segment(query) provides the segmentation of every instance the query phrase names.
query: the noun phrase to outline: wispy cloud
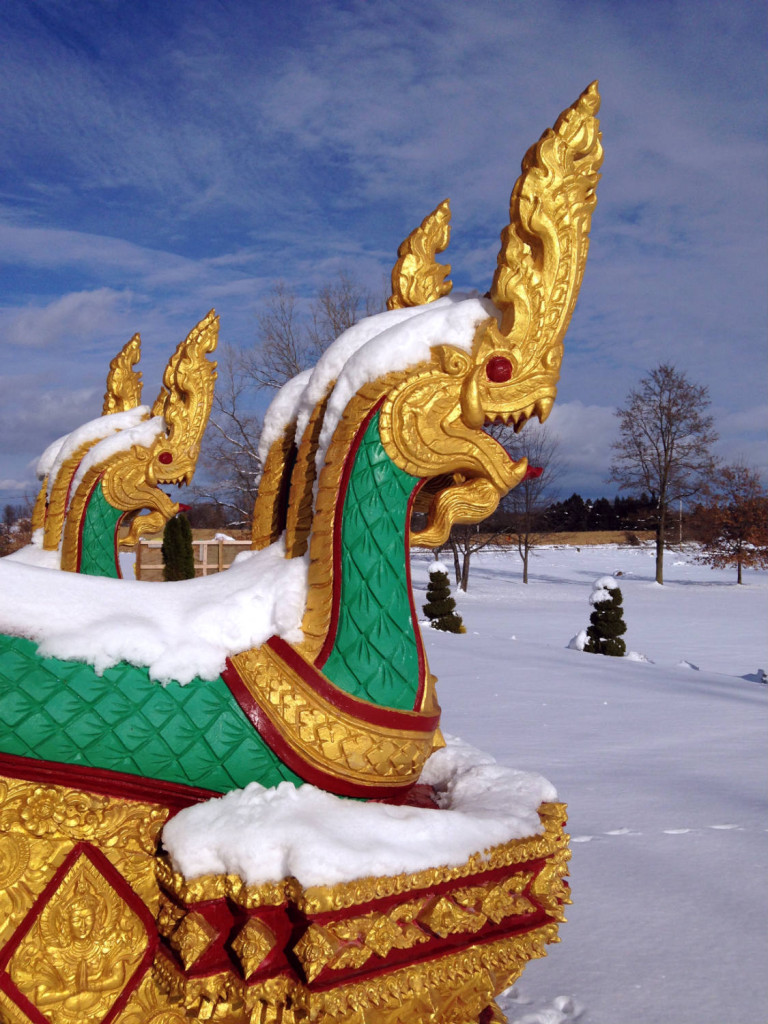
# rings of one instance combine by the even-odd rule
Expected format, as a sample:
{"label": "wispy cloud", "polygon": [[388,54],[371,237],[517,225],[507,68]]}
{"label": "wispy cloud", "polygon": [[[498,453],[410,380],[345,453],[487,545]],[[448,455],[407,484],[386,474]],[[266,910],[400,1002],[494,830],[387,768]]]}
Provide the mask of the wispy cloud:
{"label": "wispy cloud", "polygon": [[102,288],[98,290],[70,293],[42,307],[30,306],[18,312],[7,327],[7,341],[22,348],[45,348],[73,337],[88,340],[102,333],[105,318],[113,317],[116,313],[130,298],[130,292],[119,292],[109,288]]}

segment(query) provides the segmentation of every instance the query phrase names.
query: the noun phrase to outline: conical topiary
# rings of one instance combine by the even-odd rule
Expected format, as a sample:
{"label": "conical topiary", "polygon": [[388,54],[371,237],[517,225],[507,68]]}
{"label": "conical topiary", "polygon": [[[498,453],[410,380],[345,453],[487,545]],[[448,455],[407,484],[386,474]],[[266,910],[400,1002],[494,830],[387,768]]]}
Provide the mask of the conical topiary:
{"label": "conical topiary", "polygon": [[181,513],[167,522],[164,529],[162,547],[162,557],[164,566],[163,577],[165,581],[175,581],[195,578],[194,553],[192,542],[192,532],[188,519]]}
{"label": "conical topiary", "polygon": [[612,577],[603,577],[594,582],[590,602],[594,609],[590,616],[590,625],[587,630],[587,640],[583,648],[585,652],[622,657],[626,651],[626,644],[621,638],[627,628],[623,620],[622,597],[621,590]]}
{"label": "conical topiary", "polygon": [[451,597],[448,573],[443,563],[436,561],[429,566],[429,581],[427,589],[427,603],[423,605],[423,610],[430,620],[430,624],[433,628],[454,633],[462,633],[466,632],[460,615],[455,612],[455,600]]}

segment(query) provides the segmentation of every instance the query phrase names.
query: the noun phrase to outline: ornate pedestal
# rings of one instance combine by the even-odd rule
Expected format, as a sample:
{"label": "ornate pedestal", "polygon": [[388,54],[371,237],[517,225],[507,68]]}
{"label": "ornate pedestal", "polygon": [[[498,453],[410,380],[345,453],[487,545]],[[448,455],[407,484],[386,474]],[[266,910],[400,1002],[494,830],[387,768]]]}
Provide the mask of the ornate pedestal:
{"label": "ornate pedestal", "polygon": [[0,1020],[6,1024],[176,1024],[192,1019],[244,1024],[300,1024],[311,1021],[351,1024],[454,1024],[503,1020],[493,1001],[556,936],[569,889],[564,879],[568,857],[564,804],[541,805],[542,834],[493,847],[484,860],[474,857],[459,867],[437,867],[413,874],[365,878],[342,884],[304,888],[291,877],[274,884],[247,886],[236,876],[209,876],[186,882],[156,850],[160,827],[177,807],[96,794],[45,781],[0,776]]}

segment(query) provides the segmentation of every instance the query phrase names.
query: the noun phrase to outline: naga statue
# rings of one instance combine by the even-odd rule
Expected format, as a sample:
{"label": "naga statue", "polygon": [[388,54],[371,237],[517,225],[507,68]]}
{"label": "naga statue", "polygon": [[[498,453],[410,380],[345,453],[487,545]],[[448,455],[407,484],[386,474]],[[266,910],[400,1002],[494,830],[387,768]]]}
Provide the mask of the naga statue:
{"label": "naga statue", "polygon": [[[39,462],[43,484],[35,508],[33,545],[0,564],[0,1020],[5,1024],[177,1024],[192,1019],[279,1024],[321,1021],[355,1024],[490,1022],[504,1020],[493,1000],[555,936],[568,895],[564,804],[542,803],[539,831],[477,852],[462,866],[438,864],[430,870],[307,887],[288,877],[250,886],[234,873],[185,878],[158,844],[163,826],[182,809],[247,786],[311,785],[338,797],[429,807],[424,813],[441,814],[420,777],[429,756],[444,745],[434,677],[429,670],[411,592],[409,550],[444,544],[454,523],[481,523],[528,471],[483,430],[497,421],[521,429],[533,415],[543,422],[554,403],[566,332],[583,276],[602,153],[594,82],[527,153],[513,191],[496,270],[487,295],[456,296],[437,256],[449,244],[450,210],[445,201],[400,245],[387,311],[355,324],[273,399],[262,434],[263,473],[254,511],[251,554],[216,580],[233,593],[261,572],[269,580],[258,600],[274,609],[263,630],[236,639],[206,671],[184,669],[183,651],[204,628],[187,618],[187,595],[210,596],[211,579],[159,585],[122,580],[120,555],[180,510],[158,485],[190,482],[213,398],[218,320],[211,311],[170,359],[155,406],[141,406],[138,334],[112,362],[102,416],[52,445]],[[177,617],[176,639],[132,644],[131,624]],[[280,614],[281,595],[292,589],[301,595],[299,616]],[[74,637],[79,621],[97,642]],[[424,528],[412,530],[413,511],[424,513]]]}

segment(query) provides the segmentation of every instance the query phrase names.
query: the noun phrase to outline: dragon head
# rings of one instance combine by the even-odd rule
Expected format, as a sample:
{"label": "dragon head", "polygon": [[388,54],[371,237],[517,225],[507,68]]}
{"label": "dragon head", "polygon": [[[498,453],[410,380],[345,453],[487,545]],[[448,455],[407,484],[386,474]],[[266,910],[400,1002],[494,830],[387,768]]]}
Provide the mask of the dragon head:
{"label": "dragon head", "polygon": [[161,389],[153,406],[151,419],[161,424],[152,444],[136,444],[112,459],[103,471],[102,486],[105,497],[114,507],[128,511],[149,510],[145,514],[135,517],[128,534],[120,543],[127,546],[134,545],[141,534],[162,529],[165,522],[179,511],[179,505],[158,489],[160,484],[179,485],[191,483],[211,408],[216,377],[216,364],[205,357],[216,349],[219,321],[212,310],[178,346],[165,369]]}
{"label": "dragon head", "polygon": [[[381,410],[381,437],[388,454],[404,471],[427,479],[424,489],[429,499],[427,527],[411,536],[414,543],[436,546],[445,541],[453,523],[477,523],[493,512],[501,498],[526,475],[526,459],[515,462],[482,428],[494,422],[512,426],[518,432],[533,415],[544,422],[555,400],[565,335],[577,297],[587,256],[591,215],[603,152],[596,114],[599,109],[598,83],[593,83],[526,154],[510,201],[510,223],[502,233],[502,245],[488,299],[490,316],[478,322],[469,351],[453,345],[433,345],[429,364],[408,373],[388,395]],[[433,261],[448,242],[446,201],[402,244],[392,278],[394,292],[387,305],[392,309],[437,299],[451,288],[443,279],[448,270]]]}

